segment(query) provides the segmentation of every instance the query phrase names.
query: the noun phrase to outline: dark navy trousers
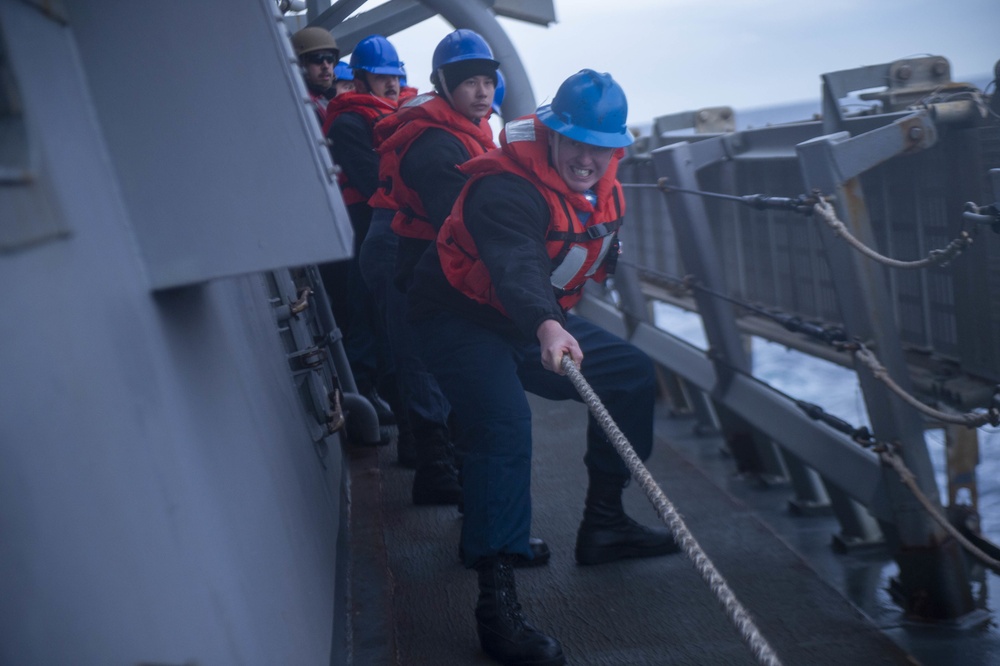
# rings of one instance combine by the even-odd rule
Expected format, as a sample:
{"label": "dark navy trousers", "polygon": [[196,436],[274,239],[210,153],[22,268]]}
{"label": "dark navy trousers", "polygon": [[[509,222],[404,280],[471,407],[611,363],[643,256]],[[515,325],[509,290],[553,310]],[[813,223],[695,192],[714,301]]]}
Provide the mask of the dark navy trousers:
{"label": "dark navy trousers", "polygon": [[[583,401],[568,378],[542,368],[539,343],[513,340],[452,313],[443,312],[412,324],[423,358],[451,404],[467,454],[463,466],[464,514],[462,542],[466,566],[472,566],[479,558],[507,552],[532,557],[528,543],[531,520],[530,482],[532,446],[531,413],[525,390],[547,399]],[[584,354],[581,371],[642,460],[651,454],[653,411],[656,386],[652,360],[639,349],[580,317],[569,315],[566,328],[577,340]],[[586,467],[627,480],[629,472],[593,417],[589,416],[585,460]]]}
{"label": "dark navy trousers", "polygon": [[416,349],[410,324],[405,319],[406,295],[393,284],[396,267],[396,259],[399,236],[390,229],[394,210],[375,208],[368,233],[361,246],[359,259],[361,271],[385,325],[386,336],[393,361],[399,393],[399,403],[403,412],[397,418],[405,418],[418,437],[428,429],[446,429],[451,408],[433,376],[426,368]]}

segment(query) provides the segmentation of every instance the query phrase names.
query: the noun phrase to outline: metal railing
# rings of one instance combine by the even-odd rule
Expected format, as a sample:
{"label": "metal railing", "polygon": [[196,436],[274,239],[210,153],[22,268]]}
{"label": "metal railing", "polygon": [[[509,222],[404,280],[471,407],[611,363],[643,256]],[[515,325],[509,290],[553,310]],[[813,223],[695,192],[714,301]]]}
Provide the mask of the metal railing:
{"label": "metal railing", "polygon": [[[628,223],[621,234],[626,256],[615,279],[619,306],[591,291],[579,311],[631,340],[703,398],[736,455],[765,475],[786,476],[801,506],[828,505],[840,520],[842,545],[879,543],[885,534],[905,580],[920,580],[921,590],[903,588],[904,595],[930,593],[935,617],[952,618],[972,612],[969,586],[959,548],[919,506],[915,497],[875,453],[805,413],[793,400],[753,378],[742,338],[748,318],[736,314],[782,313],[784,320],[842,329],[845,335],[873,345],[888,374],[911,392],[914,353],[938,362],[921,368],[931,376],[916,387],[983,407],[990,403],[990,383],[1000,379],[1000,348],[982,342],[1000,339],[1000,235],[970,228],[963,216],[964,201],[993,202],[1000,194],[992,191],[988,167],[1000,163],[1000,125],[976,121],[976,114],[940,114],[929,104],[921,109],[837,119],[837,127],[815,121],[736,132],[655,139],[652,152],[632,154],[619,168],[619,179],[628,186]],[[876,440],[893,447],[927,497],[939,497],[923,435],[925,422],[913,406],[893,395],[864,364],[843,353],[838,359],[857,370]],[[950,263],[908,272],[890,270],[847,245],[818,215],[804,216],[791,207],[741,206],[770,197],[793,198],[819,192],[832,198],[840,218],[855,238],[882,254],[903,259],[918,259],[968,231],[976,244]],[[703,353],[655,326],[650,302],[663,295],[700,313],[710,351]],[[804,348],[823,346],[787,326],[773,326],[781,342]],[[833,74],[824,79],[837,95],[864,81],[864,76]],[[964,383],[962,390],[947,386],[958,375]],[[757,326],[756,334],[768,336],[768,328]],[[951,377],[935,378],[948,369]]]}

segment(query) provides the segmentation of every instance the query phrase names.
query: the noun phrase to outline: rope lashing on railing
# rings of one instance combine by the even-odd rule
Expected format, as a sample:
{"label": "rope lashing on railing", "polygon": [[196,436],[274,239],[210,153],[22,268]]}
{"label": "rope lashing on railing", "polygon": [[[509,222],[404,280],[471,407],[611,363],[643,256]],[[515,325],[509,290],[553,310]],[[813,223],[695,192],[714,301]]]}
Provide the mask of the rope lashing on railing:
{"label": "rope lashing on railing", "polygon": [[839,220],[833,207],[828,201],[821,200],[814,205],[815,212],[827,223],[836,234],[861,253],[870,258],[889,267],[904,269],[915,269],[938,265],[945,266],[968,246],[972,244],[973,240],[966,231],[962,231],[960,236],[952,241],[944,248],[930,251],[925,259],[910,261],[903,261],[884,256],[867,246],[851,234],[843,222]]}
{"label": "rope lashing on railing", "polygon": [[749,614],[738,601],[726,582],[696,541],[671,503],[661,490],[580,371],[569,355],[563,355],[561,366],[637,482],[642,488],[664,522],[669,528],[675,539],[695,566],[702,578],[707,582],[735,626],[760,663],[765,666],[780,666],[781,662],[754,624]]}
{"label": "rope lashing on railing", "polygon": [[841,344],[840,347],[853,351],[856,357],[871,370],[874,377],[885,384],[896,395],[925,415],[943,422],[974,428],[989,424],[995,427],[1000,425],[1000,402],[996,393],[994,395],[994,404],[984,413],[971,412],[962,414],[955,414],[941,411],[930,407],[911,395],[895,382],[873,352],[860,342]]}
{"label": "rope lashing on railing", "polygon": [[805,321],[800,317],[770,310],[708,288],[699,282],[694,275],[688,275],[683,278],[679,278],[655,270],[640,266],[636,263],[619,259],[619,264],[633,266],[652,277],[665,280],[677,285],[687,291],[697,290],[733,304],[750,312],[773,321],[789,331],[803,334],[828,344],[832,344],[846,340],[846,334],[843,328],[839,326],[818,324]]}
{"label": "rope lashing on railing", "polygon": [[676,192],[732,201],[748,205],[758,210],[772,209],[792,211],[808,216],[815,212],[829,225],[836,234],[861,253],[870,258],[890,267],[904,269],[917,269],[936,265],[947,266],[949,262],[974,241],[964,229],[958,238],[952,240],[945,248],[931,250],[926,258],[912,261],[904,261],[885,256],[870,248],[850,233],[846,226],[837,217],[829,197],[800,195],[794,198],[765,196],[761,194],[747,195],[735,195],[682,188],[669,184],[667,177],[661,177],[656,184],[648,183],[622,183],[622,188],[655,188],[665,193]]}
{"label": "rope lashing on railing", "polygon": [[787,330],[804,334],[818,341],[823,342],[843,352],[856,353],[859,359],[872,370],[873,375],[903,399],[929,417],[944,422],[975,428],[988,424],[995,427],[1000,426],[1000,384],[995,388],[991,407],[984,413],[971,412],[959,414],[935,410],[908,393],[893,380],[885,367],[881,365],[874,353],[858,341],[846,342],[846,333],[842,327],[830,325],[821,325],[803,321],[797,317],[771,311],[700,285],[694,277],[690,275],[680,278],[648,269],[642,269],[652,276],[667,280],[688,290],[696,289],[731,303],[780,324]]}
{"label": "rope lashing on railing", "polygon": [[895,470],[903,483],[911,492],[929,515],[964,548],[986,566],[995,571],[1000,571],[1000,561],[991,557],[966,538],[959,530],[954,527],[921,490],[913,474],[898,455],[884,447],[878,452],[881,460]]}
{"label": "rope lashing on railing", "polygon": [[1000,562],[986,553],[960,533],[927,497],[916,482],[916,478],[903,461],[892,449],[891,445],[875,439],[867,427],[856,427],[826,412],[820,406],[787,396],[808,416],[825,424],[847,435],[858,444],[875,452],[883,463],[893,469],[899,476],[901,481],[911,492],[931,518],[941,525],[962,547],[986,566],[1000,573]]}

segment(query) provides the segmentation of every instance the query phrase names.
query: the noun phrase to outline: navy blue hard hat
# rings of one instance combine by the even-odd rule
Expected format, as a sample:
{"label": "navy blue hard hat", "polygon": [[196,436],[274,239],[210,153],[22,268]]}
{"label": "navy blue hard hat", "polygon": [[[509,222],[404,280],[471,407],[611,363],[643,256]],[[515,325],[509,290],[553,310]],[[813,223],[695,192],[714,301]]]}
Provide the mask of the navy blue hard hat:
{"label": "navy blue hard hat", "polygon": [[334,68],[334,73],[336,80],[347,81],[352,81],[354,78],[353,70],[345,61],[339,61]]}
{"label": "navy blue hard hat", "polygon": [[610,74],[584,69],[566,79],[559,88],[551,104],[540,106],[535,113],[543,124],[562,135],[580,142],[601,147],[619,148],[631,145],[634,140],[627,127],[627,101],[623,90]]}
{"label": "navy blue hard hat", "polygon": [[432,59],[432,69],[437,70],[443,66],[463,61],[474,60],[485,60],[491,62],[494,69],[500,65],[494,58],[491,49],[484,39],[475,31],[467,29],[458,29],[445,36],[435,48]]}
{"label": "navy blue hard hat", "polygon": [[374,74],[382,74],[400,76],[405,76],[405,71],[394,46],[383,35],[370,35],[359,42],[351,54],[350,65],[353,69],[365,71]]}

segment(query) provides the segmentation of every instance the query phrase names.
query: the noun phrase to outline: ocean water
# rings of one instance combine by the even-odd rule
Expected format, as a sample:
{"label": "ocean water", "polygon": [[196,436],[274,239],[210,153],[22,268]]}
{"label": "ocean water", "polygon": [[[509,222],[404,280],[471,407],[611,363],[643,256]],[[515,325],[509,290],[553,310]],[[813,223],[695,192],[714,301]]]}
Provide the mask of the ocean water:
{"label": "ocean water", "polygon": [[[855,426],[870,425],[858,379],[854,371],[754,336],[752,340],[752,371],[755,377],[770,384],[783,393],[819,405],[827,412]],[[1000,429],[987,426],[978,430],[980,461],[977,470],[978,504],[983,534],[993,542],[1000,544]],[[664,303],[656,303],[654,311],[657,326],[703,350],[708,348],[700,316]],[[943,505],[947,505],[947,483],[944,433],[940,430],[928,430],[925,439],[934,467],[938,490]],[[963,501],[961,493],[957,500]]]}

